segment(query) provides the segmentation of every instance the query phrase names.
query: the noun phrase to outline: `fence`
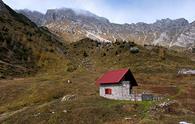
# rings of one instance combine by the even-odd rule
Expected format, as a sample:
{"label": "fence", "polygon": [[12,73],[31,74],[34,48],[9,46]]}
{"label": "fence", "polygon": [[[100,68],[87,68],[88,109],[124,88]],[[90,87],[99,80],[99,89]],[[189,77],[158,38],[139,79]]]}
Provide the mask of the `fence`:
{"label": "fence", "polygon": [[131,99],[129,100],[134,101],[158,101],[163,99],[163,97],[161,96],[155,96],[152,94],[131,94]]}

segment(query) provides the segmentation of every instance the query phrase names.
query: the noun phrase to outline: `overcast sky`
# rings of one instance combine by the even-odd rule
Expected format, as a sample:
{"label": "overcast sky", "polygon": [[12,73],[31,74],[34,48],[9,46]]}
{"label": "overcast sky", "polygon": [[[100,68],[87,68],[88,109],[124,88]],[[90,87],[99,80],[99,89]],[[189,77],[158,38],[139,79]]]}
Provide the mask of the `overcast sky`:
{"label": "overcast sky", "polygon": [[41,11],[39,12],[45,13],[47,9],[61,8],[63,7],[81,9],[88,10],[97,15],[102,16],[108,18],[111,22],[120,23],[131,23],[142,22],[151,23],[157,20],[157,19],[172,18],[170,19],[184,18],[188,19],[190,22],[195,20],[195,0],[3,0],[4,2],[14,9],[27,9]]}

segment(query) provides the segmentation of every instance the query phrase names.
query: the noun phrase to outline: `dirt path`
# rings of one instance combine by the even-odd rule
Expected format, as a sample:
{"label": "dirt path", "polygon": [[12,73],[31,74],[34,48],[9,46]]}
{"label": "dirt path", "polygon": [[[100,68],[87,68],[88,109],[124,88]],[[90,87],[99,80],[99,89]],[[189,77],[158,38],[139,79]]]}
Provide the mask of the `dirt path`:
{"label": "dirt path", "polygon": [[26,111],[28,109],[35,109],[33,110],[39,109],[46,106],[50,105],[58,101],[60,99],[55,99],[55,100],[41,104],[40,105],[28,106],[15,111],[7,112],[6,112],[2,114],[0,114],[0,123],[15,115],[22,112]]}
{"label": "dirt path", "polygon": [[30,107],[25,107],[23,108],[15,111],[9,112],[7,112],[0,115],[0,122],[2,122],[10,117],[11,117],[16,114],[19,113],[20,113],[28,109]]}

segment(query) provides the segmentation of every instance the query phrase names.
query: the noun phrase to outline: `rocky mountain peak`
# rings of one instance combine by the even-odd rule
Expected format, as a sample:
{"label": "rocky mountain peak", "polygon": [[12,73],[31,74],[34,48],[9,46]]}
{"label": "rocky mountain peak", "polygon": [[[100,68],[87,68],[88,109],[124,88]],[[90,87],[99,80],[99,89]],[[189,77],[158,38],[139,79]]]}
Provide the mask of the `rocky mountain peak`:
{"label": "rocky mountain peak", "polygon": [[43,22],[44,14],[41,13],[37,11],[33,11],[26,9],[22,10],[16,10],[16,12],[20,13],[26,16],[32,21],[36,23],[37,25],[41,26]]}
{"label": "rocky mountain peak", "polygon": [[161,26],[168,26],[169,28],[170,24],[172,26],[187,26],[189,23],[186,19],[182,18],[174,20],[172,20],[168,18],[167,19],[157,20],[154,24],[154,25]]}
{"label": "rocky mountain peak", "polygon": [[46,23],[53,22],[57,22],[66,20],[70,20],[75,22],[80,21],[85,22],[90,20],[91,21],[97,21],[108,22],[110,21],[105,18],[101,17],[100,17],[88,11],[83,10],[79,9],[62,8],[60,9],[50,9],[46,12],[45,17],[45,19]]}
{"label": "rocky mountain peak", "polygon": [[190,24],[193,26],[195,26],[195,21],[194,21]]}
{"label": "rocky mountain peak", "polygon": [[62,8],[64,9],[51,9],[47,10],[46,14],[45,15],[45,20],[48,22],[65,21],[63,20],[70,18],[68,19],[73,19],[74,16],[75,18],[75,14],[73,10],[69,9],[68,9]]}
{"label": "rocky mountain peak", "polygon": [[167,18],[165,19],[157,20],[155,23],[159,24],[158,23],[160,24],[165,23],[171,23],[173,21],[171,19]]}
{"label": "rocky mountain peak", "polygon": [[177,19],[174,21],[180,24],[187,25],[189,24],[188,20],[187,20],[184,18],[179,18],[181,19]]}

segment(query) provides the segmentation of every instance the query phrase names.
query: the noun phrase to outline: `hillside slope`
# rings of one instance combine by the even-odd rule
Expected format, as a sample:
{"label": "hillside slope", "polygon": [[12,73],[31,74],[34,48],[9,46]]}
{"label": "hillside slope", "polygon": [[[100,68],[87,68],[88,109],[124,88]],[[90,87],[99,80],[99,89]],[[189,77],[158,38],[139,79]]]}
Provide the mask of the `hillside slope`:
{"label": "hillside slope", "polygon": [[[89,39],[84,39],[74,43],[68,44],[65,56],[65,61],[62,60],[54,66],[51,66],[49,71],[41,71],[32,77],[15,79],[16,80],[0,80],[0,114],[0,122],[11,124],[14,123],[18,124],[23,123],[35,124],[39,123],[72,124],[126,124],[146,124],[157,123],[168,124],[179,123],[179,121],[195,122],[194,116],[195,110],[195,95],[193,91],[195,88],[195,77],[178,77],[177,74],[178,70],[184,68],[195,68],[195,63],[191,61],[188,54],[180,53],[159,47],[144,47],[137,45],[132,42],[128,43],[124,42],[124,43],[117,42],[113,44],[107,43],[102,43]],[[132,91],[138,93],[147,92],[164,97],[163,101],[155,102],[148,101],[142,102],[120,101],[104,99],[99,96],[98,89],[95,82],[97,78],[101,76],[105,72],[109,70],[119,69],[121,68],[130,68],[134,75],[139,86]],[[132,53],[130,50],[131,47],[139,47],[139,53]],[[162,108],[156,108],[160,105],[168,102],[172,103]],[[64,96],[68,100],[62,100]],[[131,118],[131,120],[126,119],[124,118]],[[164,53],[161,51],[167,51]],[[68,96],[74,96],[69,98]]]}
{"label": "hillside slope", "polygon": [[49,59],[53,59],[58,57],[51,58],[54,56],[59,55],[64,53],[64,49],[62,41],[54,35],[52,34],[47,30],[43,28],[39,28],[32,22],[27,18],[21,14],[19,14],[14,11],[6,5],[1,0],[0,3],[0,77],[5,77],[11,75],[15,75],[26,74],[30,72],[34,71],[40,67],[43,66],[44,61],[49,61]]}

